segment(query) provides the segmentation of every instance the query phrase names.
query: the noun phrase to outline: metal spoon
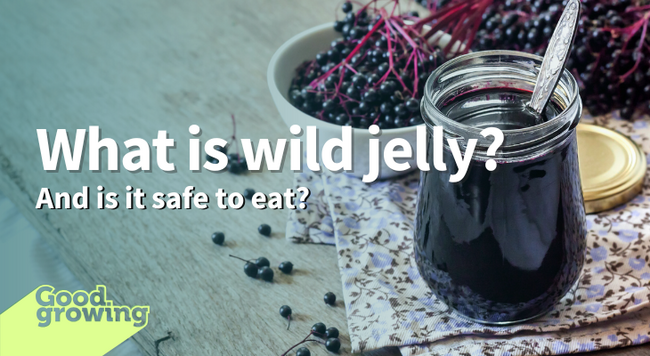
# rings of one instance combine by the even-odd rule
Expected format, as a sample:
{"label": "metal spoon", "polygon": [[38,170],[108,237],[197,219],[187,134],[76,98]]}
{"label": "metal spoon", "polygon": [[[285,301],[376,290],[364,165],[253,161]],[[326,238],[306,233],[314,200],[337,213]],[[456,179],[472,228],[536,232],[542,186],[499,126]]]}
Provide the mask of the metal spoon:
{"label": "metal spoon", "polygon": [[566,5],[558,24],[554,31],[549,43],[536,82],[531,99],[527,106],[539,115],[543,113],[546,106],[550,100],[562,74],[570,53],[577,29],[580,10],[580,0],[569,0]]}

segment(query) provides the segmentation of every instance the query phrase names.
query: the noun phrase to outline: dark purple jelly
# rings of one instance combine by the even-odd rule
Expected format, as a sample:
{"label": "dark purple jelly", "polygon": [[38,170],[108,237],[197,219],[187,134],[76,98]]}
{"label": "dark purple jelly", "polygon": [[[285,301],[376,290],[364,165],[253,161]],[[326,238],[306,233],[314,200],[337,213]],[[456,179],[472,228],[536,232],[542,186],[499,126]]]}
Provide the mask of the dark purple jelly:
{"label": "dark purple jelly", "polygon": [[[465,316],[480,322],[505,323],[527,320],[550,310],[577,280],[584,260],[585,234],[584,208],[579,176],[575,132],[570,132],[566,138],[541,154],[502,162],[491,172],[486,169],[484,160],[473,159],[466,176],[460,183],[449,183],[449,176],[457,171],[452,155],[446,147],[443,156],[449,170],[441,172],[434,169],[422,173],[416,223],[416,238],[415,257],[422,276],[429,284],[436,296]],[[469,92],[446,103],[441,110],[447,117],[474,127],[496,126],[504,130],[527,128],[551,119],[562,110],[551,104],[542,118],[527,112],[523,107],[530,97],[530,93],[511,90]],[[429,140],[429,153],[433,143]]]}

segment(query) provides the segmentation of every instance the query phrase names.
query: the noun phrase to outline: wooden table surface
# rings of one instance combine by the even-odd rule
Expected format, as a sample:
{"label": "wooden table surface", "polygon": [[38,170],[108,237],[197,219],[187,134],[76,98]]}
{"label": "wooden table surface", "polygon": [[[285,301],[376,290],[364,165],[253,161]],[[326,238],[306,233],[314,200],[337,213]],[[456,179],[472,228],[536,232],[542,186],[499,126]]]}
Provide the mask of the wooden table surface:
{"label": "wooden table surface", "polygon": [[[200,124],[204,139],[231,135],[230,114],[236,114],[238,137],[254,139],[287,137],[288,133],[273,104],[266,83],[266,67],[274,51],[291,36],[314,25],[332,20],[338,0],[225,1],[221,0],[161,1],[129,0],[9,0],[0,3],[0,188],[56,249],[85,287],[106,284],[111,298],[118,304],[152,306],[148,326],[133,338],[147,355],[155,355],[154,341],[172,332],[173,338],[160,344],[160,355],[278,355],[305,336],[312,324],[319,321],[342,329],[343,354],[350,353],[343,305],[326,307],[321,298],[327,290],[342,296],[335,251],[330,246],[298,245],[284,241],[285,211],[256,210],[249,206],[241,210],[126,210],[39,210],[33,209],[41,187],[73,193],[85,185],[122,193],[127,185],[144,188],[147,193],[179,191],[192,184],[198,191],[213,192],[220,188],[232,193],[250,187],[262,192],[282,191],[292,184],[292,172],[263,172],[237,176],[227,173],[191,173],[187,167],[189,124]],[[154,167],[152,172],[88,172],[87,157],[81,172],[45,173],[41,163],[35,129],[87,129],[89,125],[100,125],[103,137],[114,138],[124,151],[123,141],[135,137],[152,140],[159,130],[167,130],[178,146],[170,151],[170,160],[177,165],[177,173],[166,173]],[[273,265],[290,259],[297,269],[291,277],[277,273],[273,284],[247,278],[239,261],[226,257],[230,253],[247,258],[268,257]],[[295,314],[290,332],[277,311],[282,304],[291,304]],[[650,354],[650,346],[593,354],[636,356]],[[217,248],[209,239],[212,231],[225,231],[227,244]],[[259,223],[268,223],[275,230],[271,238],[261,237],[256,230]],[[311,346],[312,355],[326,355],[324,348]],[[399,355],[395,349],[380,354]]]}

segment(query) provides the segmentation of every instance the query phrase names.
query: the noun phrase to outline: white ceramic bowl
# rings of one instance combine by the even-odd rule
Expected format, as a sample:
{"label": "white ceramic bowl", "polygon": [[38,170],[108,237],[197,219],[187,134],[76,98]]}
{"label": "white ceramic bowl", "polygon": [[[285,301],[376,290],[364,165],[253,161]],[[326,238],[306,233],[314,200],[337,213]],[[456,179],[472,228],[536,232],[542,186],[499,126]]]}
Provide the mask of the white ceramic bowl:
{"label": "white ceramic bowl", "polygon": [[[283,44],[272,57],[267,72],[267,80],[272,97],[279,112],[288,127],[295,124],[299,125],[304,130],[306,126],[316,126],[318,130],[319,158],[323,144],[331,138],[341,138],[341,127],[318,119],[304,113],[292,105],[288,99],[288,92],[297,67],[304,61],[314,59],[317,53],[328,49],[332,40],[342,36],[333,29],[333,22],[317,26],[298,34]],[[403,138],[410,142],[413,152],[412,159],[403,159],[397,161],[410,163],[411,169],[415,169],[415,156],[416,126],[383,130],[380,138],[380,179],[390,178],[406,172],[395,172],[384,164],[382,147],[393,138]],[[353,171],[346,172],[359,178],[368,173],[369,161],[369,138],[376,138],[368,133],[367,129],[353,128]],[[334,156],[335,161],[340,161],[340,150],[336,150]],[[303,133],[300,139],[306,138]]]}

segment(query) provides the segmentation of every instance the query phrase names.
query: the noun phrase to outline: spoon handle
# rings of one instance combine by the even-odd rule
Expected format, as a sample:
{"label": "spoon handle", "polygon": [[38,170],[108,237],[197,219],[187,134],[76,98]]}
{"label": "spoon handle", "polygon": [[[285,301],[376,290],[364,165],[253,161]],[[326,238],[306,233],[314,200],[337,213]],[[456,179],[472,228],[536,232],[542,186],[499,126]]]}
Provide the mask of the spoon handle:
{"label": "spoon handle", "polygon": [[580,10],[580,0],[569,0],[564,10],[549,42],[538,76],[529,105],[537,114],[541,115],[549,101],[560,78],[567,60],[568,59],[577,28]]}

